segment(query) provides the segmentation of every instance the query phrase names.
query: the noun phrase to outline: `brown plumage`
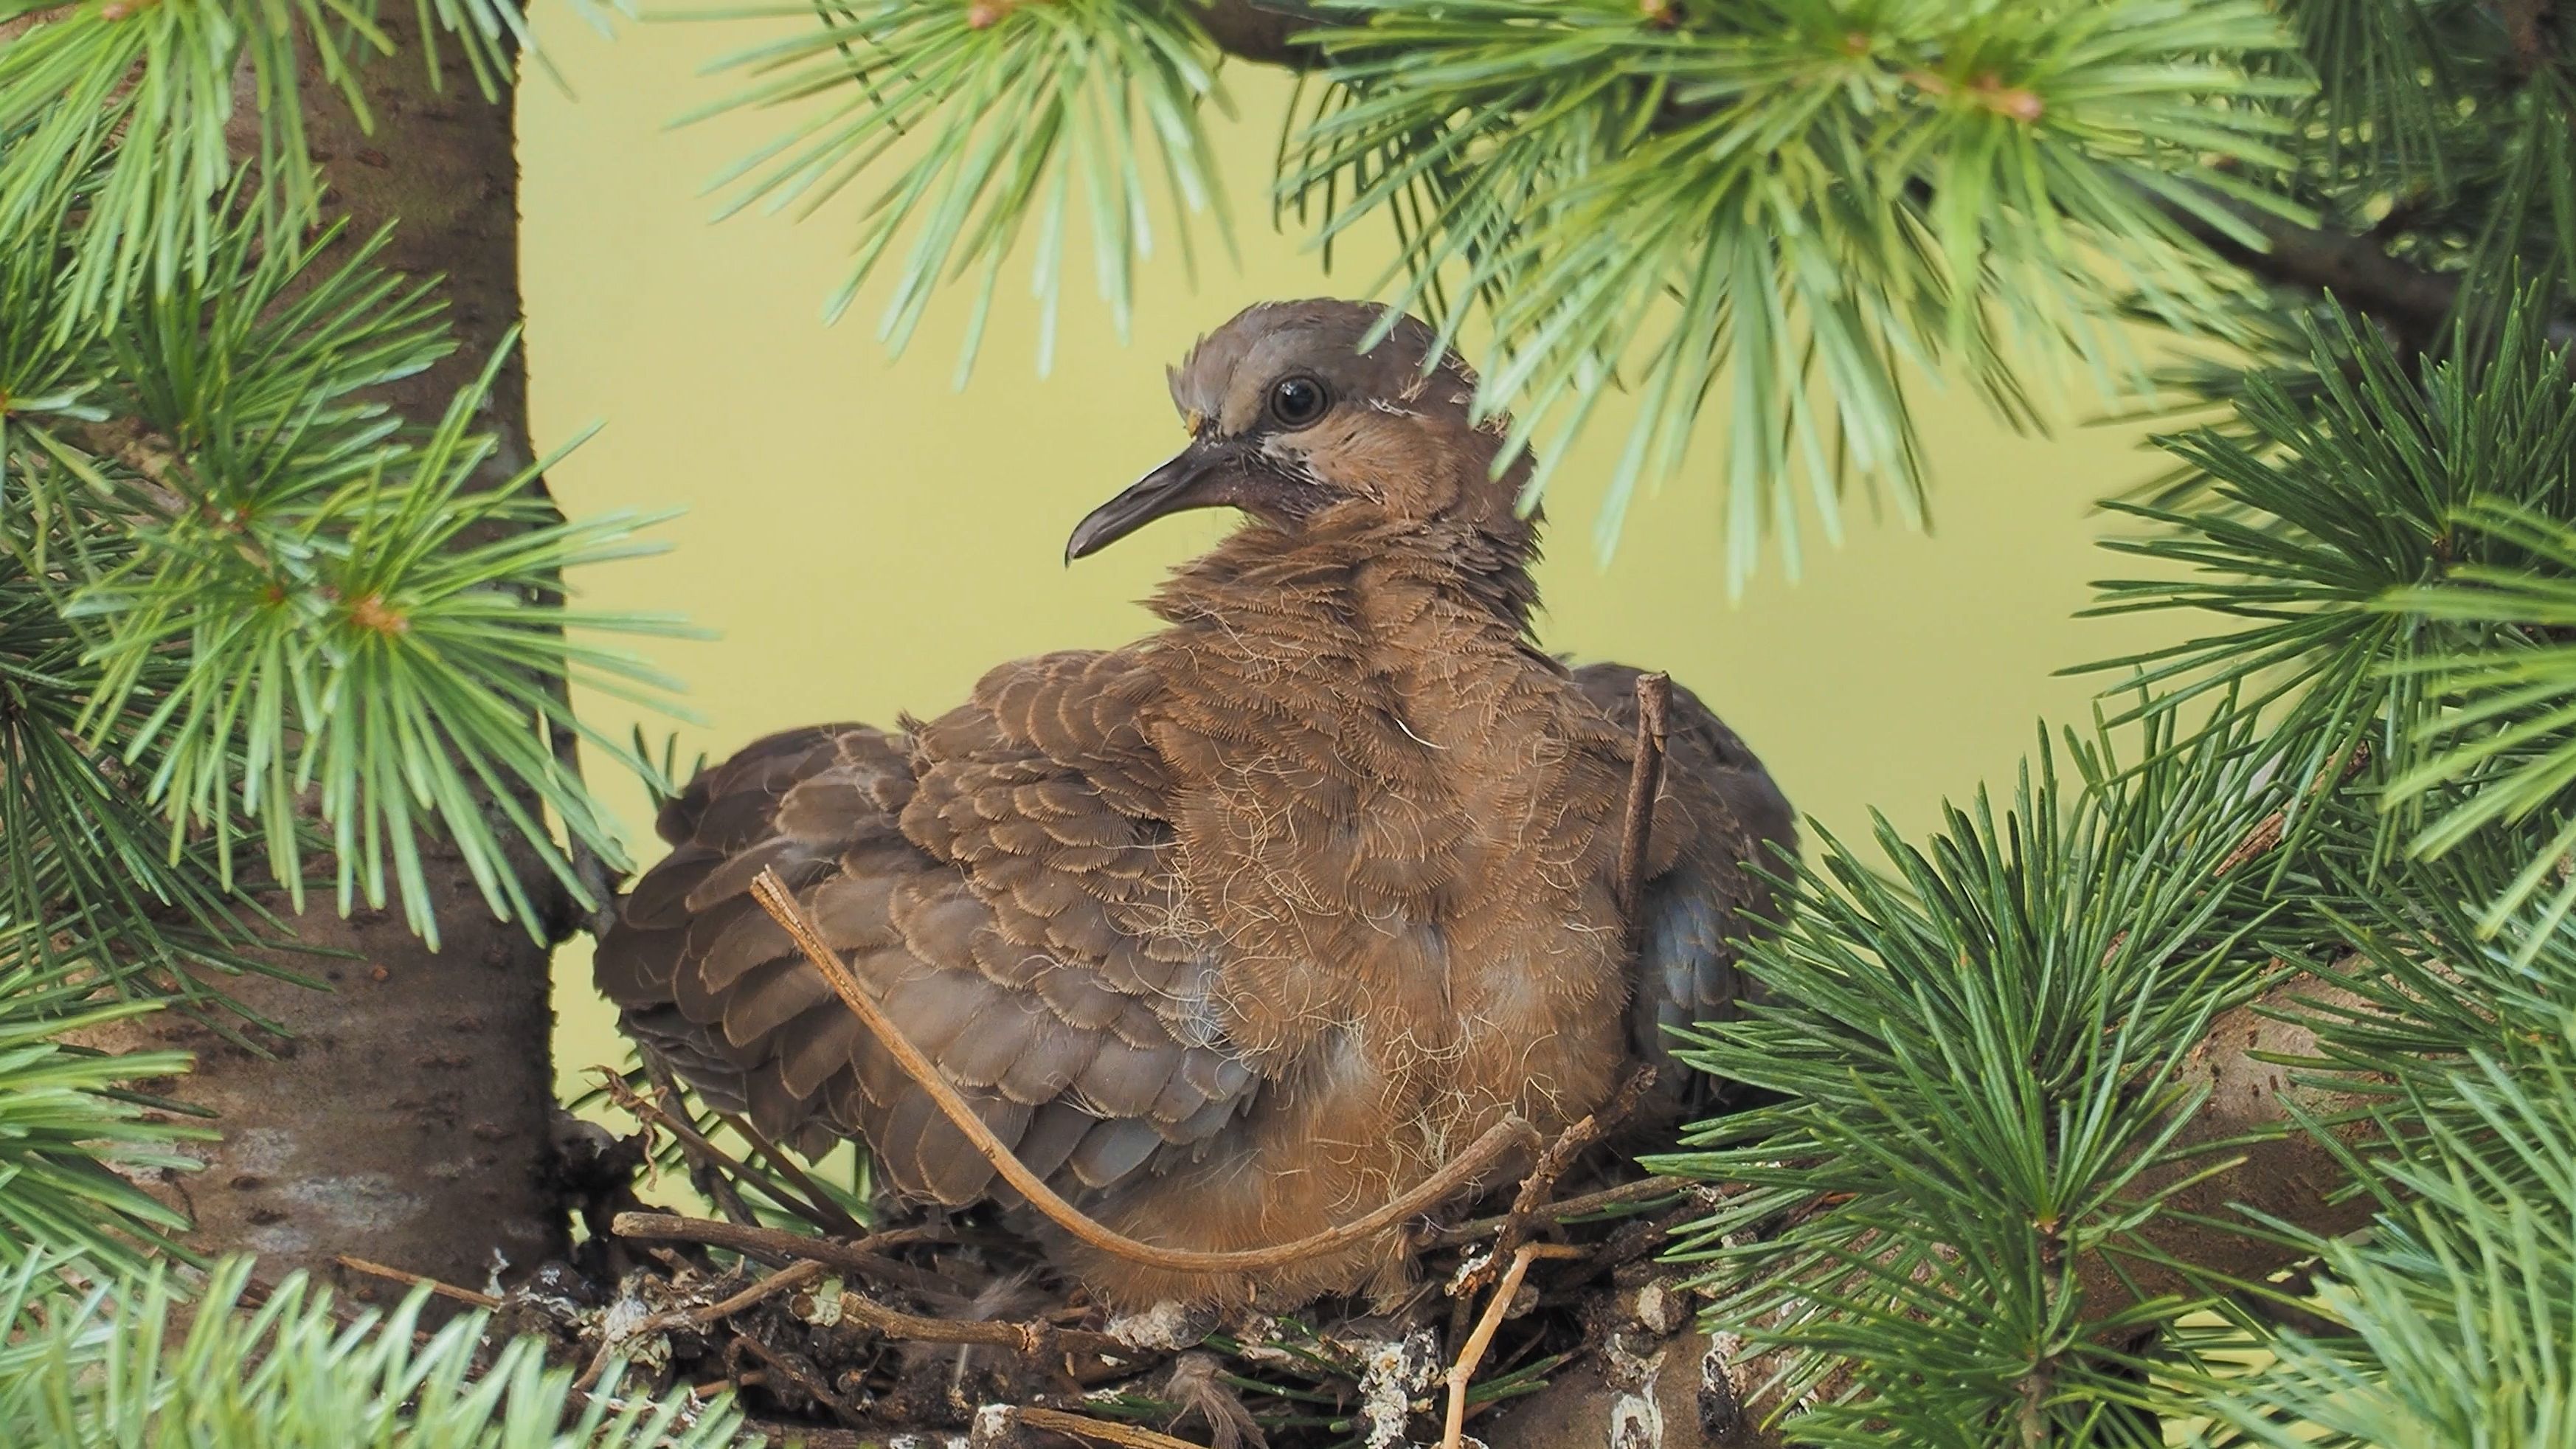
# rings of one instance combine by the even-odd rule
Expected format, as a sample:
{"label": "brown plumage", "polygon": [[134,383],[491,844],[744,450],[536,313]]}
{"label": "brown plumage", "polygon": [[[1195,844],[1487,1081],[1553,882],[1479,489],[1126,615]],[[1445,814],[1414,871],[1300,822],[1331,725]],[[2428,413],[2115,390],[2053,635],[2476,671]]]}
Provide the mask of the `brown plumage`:
{"label": "brown plumage", "polygon": [[[761,868],[775,867],[880,1003],[1032,1168],[1110,1227],[1145,1241],[1223,1251],[1286,1242],[1366,1211],[1414,1184],[1509,1111],[1550,1133],[1599,1106],[1640,1056],[1669,1063],[1662,1025],[1720,1015],[1740,991],[1729,940],[1748,934],[1769,896],[1741,864],[1792,838],[1787,807],[1749,751],[1688,692],[1675,690],[1672,746],[1652,833],[1641,959],[1625,959],[1612,879],[1633,749],[1632,670],[1566,668],[1531,641],[1533,526],[1513,508],[1521,471],[1491,477],[1498,436],[1471,419],[1472,376],[1410,317],[1364,354],[1377,307],[1314,300],[1253,307],[1201,343],[1171,381],[1193,439],[1183,453],[1083,521],[1067,552],[1077,558],[1177,509],[1226,505],[1248,514],[1246,526],[1171,578],[1151,603],[1168,627],[1120,650],[1059,653],[1001,665],[956,710],[892,733],[849,723],[772,735],[697,778],[659,820],[673,853],[639,880],[597,953],[597,978],[635,1036],[710,1094],[810,1152],[862,1135],[896,1186],[952,1206],[1006,1193],[987,1164],[871,1040],[748,893]],[[1108,1301],[1295,1299],[1402,1282],[1397,1234],[1246,1280],[1145,1270],[1047,1230],[1050,1250]]]}

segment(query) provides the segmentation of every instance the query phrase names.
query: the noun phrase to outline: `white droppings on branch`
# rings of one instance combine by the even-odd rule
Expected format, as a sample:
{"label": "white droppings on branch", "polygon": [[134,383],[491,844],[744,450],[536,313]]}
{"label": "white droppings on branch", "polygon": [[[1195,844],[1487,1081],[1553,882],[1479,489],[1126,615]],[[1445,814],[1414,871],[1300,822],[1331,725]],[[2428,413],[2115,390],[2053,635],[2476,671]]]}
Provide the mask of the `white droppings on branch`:
{"label": "white droppings on branch", "polygon": [[1686,1295],[1671,1290],[1662,1280],[1649,1280],[1638,1289],[1634,1307],[1634,1315],[1638,1322],[1657,1335],[1671,1336],[1681,1326],[1687,1315]]}
{"label": "white droppings on branch", "polygon": [[1663,1449],[1663,1420],[1660,1408],[1651,1396],[1633,1393],[1617,1395],[1610,1407],[1607,1443],[1610,1449]]}
{"label": "white droppings on branch", "polygon": [[1397,1340],[1366,1345],[1361,1356],[1360,1415],[1367,1425],[1366,1449],[1395,1449],[1408,1443],[1407,1422],[1416,1409],[1416,1397],[1431,1388],[1444,1366],[1438,1355],[1435,1334],[1424,1328]]}
{"label": "white droppings on branch", "polygon": [[1451,1275],[1446,1286],[1447,1295],[1454,1298],[1469,1289],[1470,1284],[1480,1282],[1485,1270],[1493,1261],[1494,1254],[1490,1246],[1476,1248],[1463,1255],[1458,1267]]}

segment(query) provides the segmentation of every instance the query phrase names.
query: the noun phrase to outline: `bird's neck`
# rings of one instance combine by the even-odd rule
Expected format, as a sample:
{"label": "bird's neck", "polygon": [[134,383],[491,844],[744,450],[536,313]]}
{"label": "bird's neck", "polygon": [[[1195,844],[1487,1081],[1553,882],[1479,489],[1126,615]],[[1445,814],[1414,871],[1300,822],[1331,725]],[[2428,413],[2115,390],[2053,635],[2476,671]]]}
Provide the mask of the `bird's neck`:
{"label": "bird's neck", "polygon": [[1183,632],[1211,628],[1237,634],[1280,628],[1308,632],[1327,620],[1358,634],[1362,644],[1397,644],[1432,620],[1457,642],[1479,642],[1522,653],[1535,650],[1531,626],[1537,592],[1531,570],[1537,551],[1526,528],[1515,523],[1510,537],[1465,521],[1398,522],[1364,517],[1320,518],[1292,532],[1255,522],[1233,533],[1216,548],[1174,572],[1148,605]]}

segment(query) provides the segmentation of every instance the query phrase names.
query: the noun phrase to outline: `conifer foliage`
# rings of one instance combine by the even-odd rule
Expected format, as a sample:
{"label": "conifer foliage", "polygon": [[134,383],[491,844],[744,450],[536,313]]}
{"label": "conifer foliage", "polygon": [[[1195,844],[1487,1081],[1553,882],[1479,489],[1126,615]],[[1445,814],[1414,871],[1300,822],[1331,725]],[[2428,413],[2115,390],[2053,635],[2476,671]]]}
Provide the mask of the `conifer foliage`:
{"label": "conifer foliage", "polygon": [[[1728,578],[1836,532],[1855,494],[1919,516],[1937,496],[1912,421],[1928,379],[1962,385],[2009,423],[2116,402],[2170,410],[2164,466],[2123,497],[2100,612],[2166,611],[2193,623],[2173,648],[2090,664],[2105,689],[2094,719],[2048,723],[2010,788],[1971,792],[1929,839],[1826,840],[1791,880],[1784,928],[1755,951],[1761,1004],[1692,1035],[1690,1059],[1743,1088],[1648,1165],[1716,1189],[1676,1245],[1735,1390],[1765,1433],[1813,1444],[2570,1444],[2576,1437],[2576,837],[2576,5],[2512,0],[840,0],[721,11],[800,22],[724,59],[739,86],[710,105],[775,111],[778,138],[727,177],[733,197],[857,228],[839,311],[880,282],[879,336],[899,348],[933,305],[967,309],[968,364],[1007,263],[1032,267],[1051,335],[1077,228],[1111,324],[1123,329],[1165,204],[1188,246],[1236,227],[1230,192],[1320,241],[1391,225],[1399,261],[1370,287],[1488,352],[1479,398],[1538,459],[1534,496],[1613,392],[1634,400],[1598,537],[1606,549],[1636,488],[1668,478],[1723,494]],[[566,682],[652,700],[668,687],[617,642],[680,625],[568,603],[564,575],[643,547],[638,517],[563,520],[477,429],[478,383],[435,421],[397,416],[379,393],[451,351],[438,284],[382,270],[376,239],[321,229],[311,108],[363,105],[363,67],[425,64],[487,87],[536,60],[509,0],[435,0],[399,55],[372,0],[0,0],[0,1323],[0,1441],[318,1443],[363,1420],[375,1442],[719,1444],[740,1432],[725,1406],[634,1399],[546,1368],[531,1341],[478,1356],[476,1320],[416,1338],[412,1307],[379,1322],[184,1247],[185,1220],[124,1175],[179,1166],[196,1125],[147,1088],[185,1063],[94,1052],[82,1033],[154,1009],[239,1022],[226,982],[283,967],[259,891],[400,911],[434,935],[426,859],[453,857],[489,910],[537,928],[536,882],[591,904],[622,843],[553,740],[567,731],[649,779],[666,769],[572,715]],[[1300,74],[1273,178],[1218,175],[1203,128],[1241,65]]]}

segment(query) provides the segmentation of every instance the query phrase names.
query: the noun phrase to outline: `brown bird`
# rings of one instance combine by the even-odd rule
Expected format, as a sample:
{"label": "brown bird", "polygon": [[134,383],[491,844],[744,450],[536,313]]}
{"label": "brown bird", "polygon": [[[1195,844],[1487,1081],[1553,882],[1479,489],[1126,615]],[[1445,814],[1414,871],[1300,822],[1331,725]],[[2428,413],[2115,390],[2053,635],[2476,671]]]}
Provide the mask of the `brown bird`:
{"label": "brown bird", "polygon": [[[1741,864],[1793,839],[1788,807],[1749,750],[1690,694],[1674,691],[1672,741],[1646,863],[1642,953],[1626,950],[1614,876],[1634,749],[1633,669],[1570,669],[1532,641],[1534,521],[1515,510],[1522,467],[1493,475],[1500,434],[1472,417],[1473,374],[1412,317],[1363,352],[1381,309],[1337,300],[1256,305],[1202,341],[1170,380],[1191,439],[1183,451],[1081,521],[1066,552],[1078,559],[1181,509],[1232,507],[1247,522],[1150,600],[1167,627],[1119,650],[1054,653],[995,668],[960,708],[894,732],[849,723],[778,733],[698,776],[658,821],[674,852],[638,881],[596,954],[598,982],[633,1035],[709,1096],[810,1153],[858,1135],[902,1192],[953,1206],[1016,1196],[872,1038],[748,892],[763,868],[777,869],[871,994],[1032,1170],[1107,1226],[1150,1243],[1221,1251],[1286,1243],[1381,1206],[1511,1112],[1550,1134],[1602,1105],[1635,1061],[1653,1060],[1675,1081],[1664,1026],[1722,1015],[1740,991],[1731,940],[1753,933],[1770,895]],[[1107,1302],[1280,1302],[1401,1284],[1408,1266],[1399,1232],[1255,1275],[1187,1275],[1136,1266],[1040,1226],[1052,1254]]]}

